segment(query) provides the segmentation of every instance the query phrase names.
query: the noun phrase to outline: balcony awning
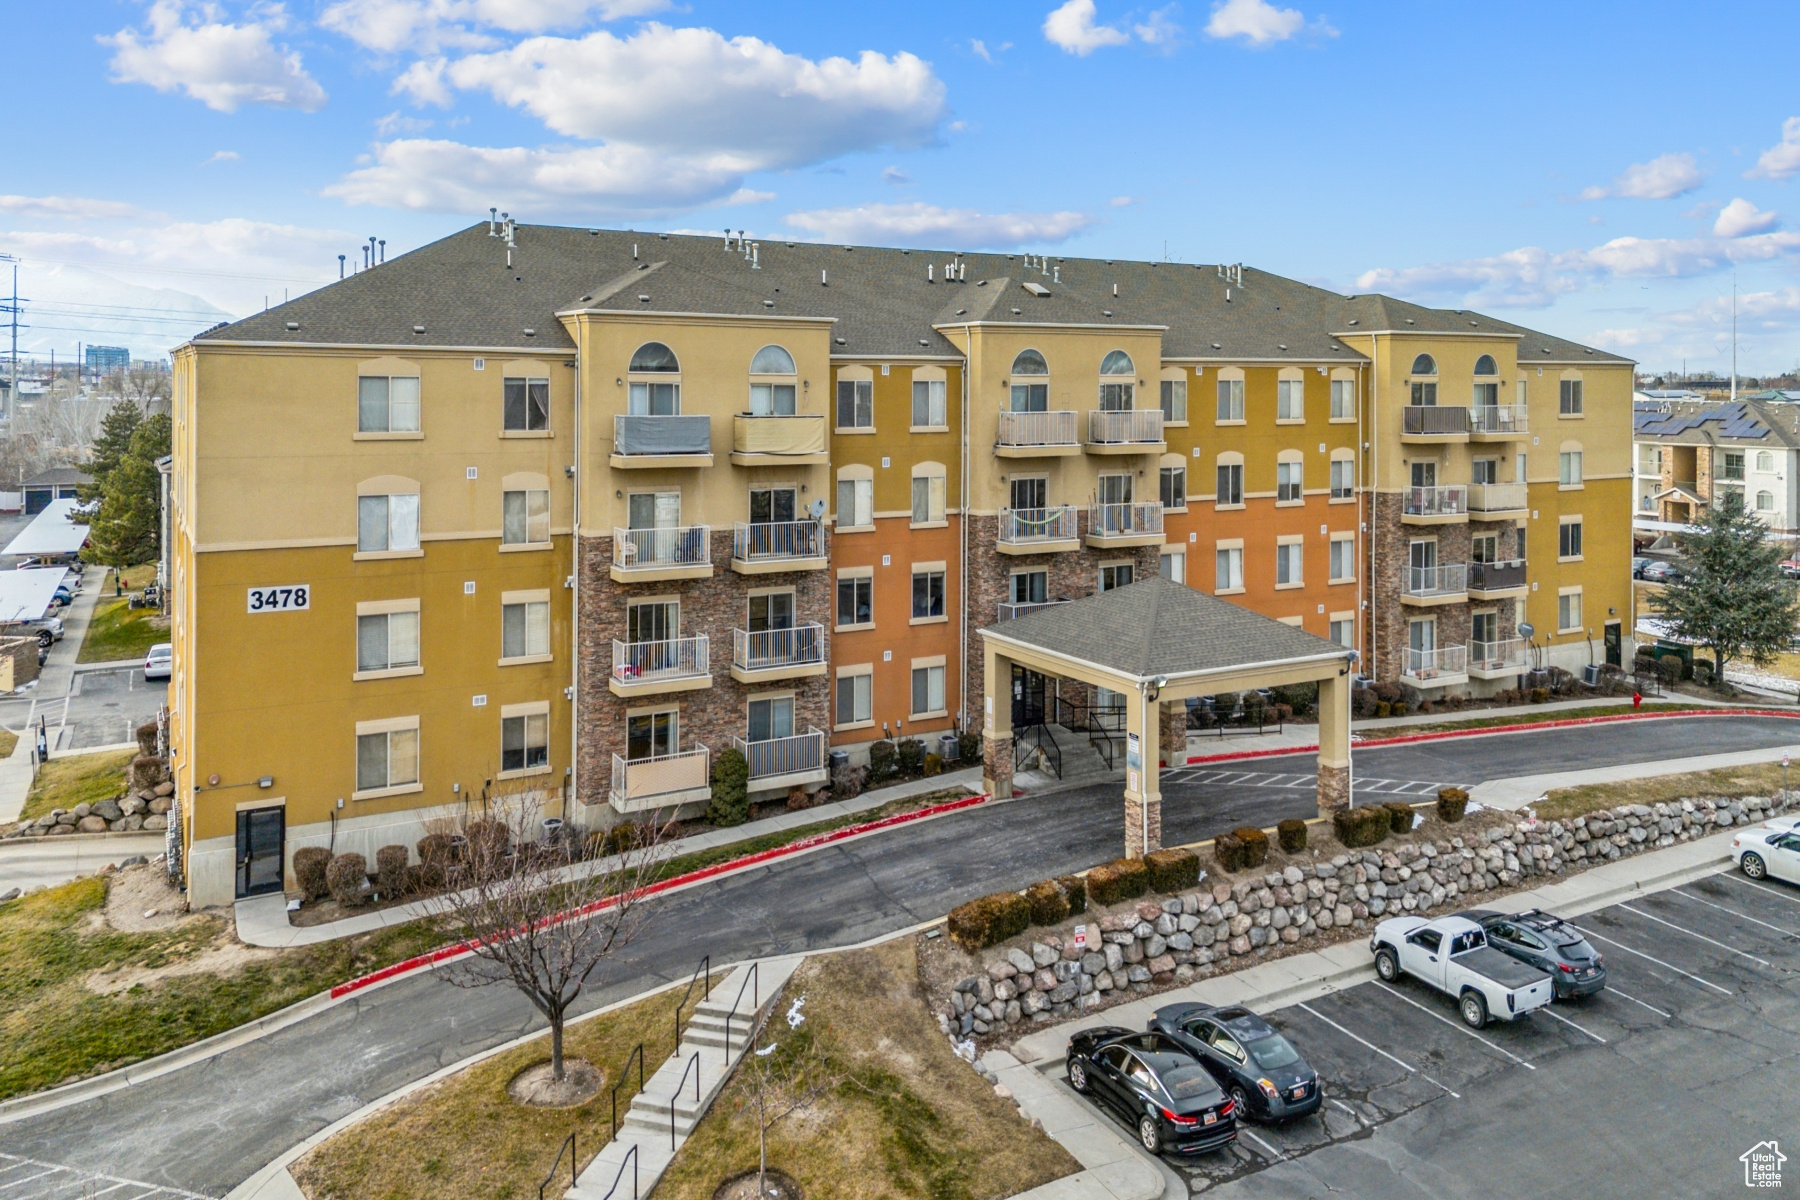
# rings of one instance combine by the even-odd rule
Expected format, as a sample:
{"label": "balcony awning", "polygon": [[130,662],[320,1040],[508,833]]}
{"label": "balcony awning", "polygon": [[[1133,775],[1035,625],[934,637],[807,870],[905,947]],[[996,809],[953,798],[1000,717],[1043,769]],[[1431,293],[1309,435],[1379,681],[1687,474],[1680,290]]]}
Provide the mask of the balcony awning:
{"label": "balcony awning", "polygon": [[780,416],[741,415],[735,418],[735,447],[738,452],[777,455],[811,455],[826,451],[824,418],[816,415]]}
{"label": "balcony awning", "polygon": [[616,453],[632,455],[682,455],[707,454],[711,452],[709,417],[702,415],[650,416],[626,415],[617,418],[615,425]]}

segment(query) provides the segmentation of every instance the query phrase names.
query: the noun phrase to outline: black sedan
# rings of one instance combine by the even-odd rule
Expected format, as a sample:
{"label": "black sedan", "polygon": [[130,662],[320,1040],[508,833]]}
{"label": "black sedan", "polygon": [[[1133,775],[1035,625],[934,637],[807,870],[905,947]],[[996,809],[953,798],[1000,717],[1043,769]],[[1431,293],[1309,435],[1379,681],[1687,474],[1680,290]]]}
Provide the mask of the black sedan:
{"label": "black sedan", "polygon": [[1235,1102],[1241,1114],[1276,1121],[1311,1114],[1322,1105],[1322,1089],[1317,1075],[1292,1045],[1260,1017],[1240,1006],[1217,1007],[1188,1003],[1165,1006],[1155,1012],[1148,1029],[1165,1034],[1195,1054]]}
{"label": "black sedan", "polygon": [[1137,1032],[1117,1027],[1102,1027],[1079,1032],[1070,1039],[1066,1064],[1070,1085],[1078,1092],[1097,1098],[1135,1125],[1140,1142],[1149,1153],[1200,1154],[1224,1147],[1236,1138],[1235,1106],[1197,1058],[1173,1038],[1154,1032]]}
{"label": "black sedan", "polygon": [[1512,915],[1477,909],[1458,914],[1481,925],[1492,947],[1551,975],[1555,998],[1559,1000],[1595,994],[1605,988],[1606,974],[1603,959],[1574,927],[1549,914],[1535,910]]}

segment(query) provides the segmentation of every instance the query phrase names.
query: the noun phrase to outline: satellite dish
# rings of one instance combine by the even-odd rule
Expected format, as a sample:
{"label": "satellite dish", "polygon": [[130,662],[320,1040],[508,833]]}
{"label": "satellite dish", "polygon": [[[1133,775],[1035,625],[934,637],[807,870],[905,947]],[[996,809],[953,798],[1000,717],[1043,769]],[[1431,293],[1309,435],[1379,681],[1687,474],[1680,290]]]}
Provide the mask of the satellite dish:
{"label": "satellite dish", "polygon": [[1520,623],[1517,628],[1520,634],[1529,639],[1533,637],[1535,633],[1535,627],[1528,623]]}
{"label": "satellite dish", "polygon": [[824,498],[818,498],[811,502],[808,510],[812,519],[816,521],[822,520],[826,513],[827,503]]}

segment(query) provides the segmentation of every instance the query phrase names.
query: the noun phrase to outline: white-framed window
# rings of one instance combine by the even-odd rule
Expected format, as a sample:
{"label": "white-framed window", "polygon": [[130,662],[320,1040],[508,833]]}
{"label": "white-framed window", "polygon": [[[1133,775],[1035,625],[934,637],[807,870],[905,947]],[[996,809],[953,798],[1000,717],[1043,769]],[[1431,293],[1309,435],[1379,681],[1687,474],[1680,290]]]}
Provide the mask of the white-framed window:
{"label": "white-framed window", "polygon": [[1216,592],[1238,591],[1244,589],[1243,558],[1243,551],[1241,547],[1221,547],[1216,550],[1215,560],[1216,564],[1215,588]]}
{"label": "white-framed window", "polygon": [[1303,500],[1302,471],[1303,463],[1295,461],[1277,463],[1277,503],[1293,503]]}
{"label": "white-framed window", "polygon": [[1185,508],[1187,501],[1186,480],[1187,472],[1185,467],[1161,467],[1160,472],[1160,488],[1161,502],[1165,509],[1176,509]]}
{"label": "white-framed window", "polygon": [[1562,592],[1558,597],[1558,632],[1574,632],[1582,630],[1582,595],[1579,589]]}
{"label": "white-framed window", "polygon": [[[677,415],[680,411],[680,384],[678,379],[632,379],[628,386],[628,414],[633,415]],[[628,370],[631,374],[679,375],[679,363],[673,351],[662,342],[649,342],[639,347],[630,360]]]}
{"label": "white-framed window", "polygon": [[1559,524],[1559,559],[1577,559],[1582,557],[1583,533],[1581,517],[1563,519]]}
{"label": "white-framed window", "polygon": [[1039,351],[1027,348],[1016,356],[1010,368],[1010,410],[1016,412],[1041,412],[1047,410],[1048,382],[1031,382],[1030,377],[1047,377],[1049,373],[1046,360]]}
{"label": "white-framed window", "polygon": [[418,666],[420,662],[419,611],[414,610],[359,615],[357,619],[357,672],[387,671]]}
{"label": "white-framed window", "polygon": [[945,570],[939,569],[915,570],[912,575],[912,619],[919,620],[941,618],[946,615],[945,600]]}
{"label": "white-framed window", "polygon": [[1277,587],[1299,585],[1304,582],[1303,569],[1304,545],[1298,542],[1284,542],[1278,544],[1276,550],[1276,583]]}
{"label": "white-framed window", "polygon": [[503,514],[502,545],[535,545],[548,544],[550,540],[549,491],[545,490],[523,490],[503,492]]}
{"label": "white-framed window", "polygon": [[634,762],[671,755],[677,752],[679,744],[680,721],[678,709],[669,709],[628,714],[626,722],[627,748],[627,760]]}
{"label": "white-framed window", "polygon": [[1583,452],[1578,450],[1565,450],[1559,454],[1559,485],[1564,486],[1580,486],[1583,481]]}
{"label": "white-framed window", "polygon": [[1330,398],[1330,420],[1353,420],[1356,415],[1356,402],[1355,381],[1351,379],[1335,379],[1331,381]]}
{"label": "white-framed window", "polygon": [[1336,500],[1353,498],[1355,491],[1355,463],[1352,458],[1333,459],[1330,464],[1330,498]]}
{"label": "white-framed window", "polygon": [[1560,380],[1559,405],[1559,414],[1565,416],[1580,416],[1583,412],[1583,381],[1579,379],[1565,379]]}
{"label": "white-framed window", "polygon": [[1740,481],[1744,480],[1744,453],[1740,451],[1724,450],[1723,455],[1723,462],[1719,472],[1719,478],[1723,480]]}
{"label": "white-framed window", "polygon": [[874,526],[873,509],[873,479],[840,479],[838,483],[837,529],[841,530],[853,528],[865,528]]}
{"label": "white-framed window", "polygon": [[1132,564],[1102,564],[1099,569],[1098,591],[1105,592],[1129,585],[1134,580],[1134,572]]}
{"label": "white-framed window", "polygon": [[[1098,406],[1101,411],[1130,411],[1134,408],[1135,385],[1128,377],[1135,375],[1135,366],[1130,356],[1121,350],[1112,350],[1104,356],[1100,369],[1101,380],[1098,391]],[[1122,381],[1115,381],[1119,377],[1127,377]]]}
{"label": "white-framed window", "polygon": [[836,725],[842,727],[872,723],[872,671],[866,668],[852,673],[840,674],[836,681]]}
{"label": "white-framed window", "polygon": [[916,428],[947,428],[946,380],[914,380],[912,384],[912,426]]}
{"label": "white-framed window", "polygon": [[839,379],[837,387],[837,427],[842,429],[873,428],[872,380]]}
{"label": "white-framed window", "polygon": [[1478,458],[1471,461],[1471,483],[1481,485],[1493,484],[1498,482],[1498,460],[1491,458]]}
{"label": "white-framed window", "polygon": [[940,664],[914,665],[911,675],[911,717],[916,717],[940,714],[946,711],[945,684],[945,665]]}
{"label": "white-framed window", "polygon": [[770,416],[793,415],[796,410],[796,389],[793,383],[763,382],[751,382],[750,387],[750,413],[754,416]]}
{"label": "white-framed window", "polygon": [[419,549],[419,498],[416,493],[406,494],[359,496],[358,501],[358,552],[412,551]]}
{"label": "white-framed window", "polygon": [[1165,379],[1160,381],[1160,398],[1164,423],[1178,423],[1187,421],[1187,381],[1183,379]]}
{"label": "white-framed window", "polygon": [[1771,491],[1765,490],[1760,490],[1756,493],[1755,502],[1756,510],[1764,512],[1774,511],[1774,497]]}
{"label": "white-framed window", "polygon": [[1239,463],[1219,463],[1217,469],[1216,504],[1221,506],[1236,505],[1240,506],[1244,503],[1243,482],[1243,465]]}
{"label": "white-framed window", "polygon": [[503,430],[510,432],[540,432],[549,430],[549,379],[503,378]]}
{"label": "white-framed window", "polygon": [[1354,536],[1334,536],[1330,542],[1329,581],[1334,583],[1354,581],[1356,574],[1356,547]]}
{"label": "white-framed window", "polygon": [[1774,457],[1771,451],[1757,451],[1755,462],[1756,471],[1764,473],[1772,472],[1774,468]]}
{"label": "white-framed window", "polygon": [[530,771],[546,768],[549,764],[548,747],[549,734],[548,727],[549,714],[546,708],[542,711],[503,715],[501,722],[501,771],[505,773]]}
{"label": "white-framed window", "polygon": [[1304,405],[1304,379],[1283,379],[1278,381],[1277,404],[1277,420],[1285,422],[1301,422],[1305,420]]}
{"label": "white-framed window", "polygon": [[1047,569],[1015,571],[1009,577],[1009,601],[1014,604],[1047,603]]}
{"label": "white-framed window", "polygon": [[946,518],[946,496],[947,476],[940,471],[924,474],[915,474],[911,481],[912,523],[916,525],[945,522]]}
{"label": "white-framed window", "polygon": [[356,792],[365,793],[414,785],[419,782],[419,726],[416,718],[360,723],[356,738]]}
{"label": "white-framed window", "polygon": [[1185,584],[1185,567],[1186,555],[1185,551],[1164,549],[1160,555],[1159,570],[1161,577],[1179,583]]}
{"label": "white-framed window", "polygon": [[550,655],[550,607],[547,600],[535,600],[502,604],[502,659],[532,658]]}
{"label": "white-framed window", "polygon": [[866,575],[840,576],[837,581],[836,623],[839,628],[873,626],[872,603],[872,576]]}
{"label": "white-framed window", "polygon": [[748,701],[746,715],[747,719],[746,742],[760,742],[792,737],[794,733],[794,697],[790,694],[758,697]]}
{"label": "white-framed window", "polygon": [[1216,422],[1240,422],[1245,419],[1244,388],[1244,380],[1220,378],[1217,382]]}
{"label": "white-framed window", "polygon": [[1355,623],[1354,618],[1345,617],[1339,618],[1334,617],[1329,623],[1329,636],[1330,640],[1342,646],[1355,648]]}
{"label": "white-framed window", "polygon": [[680,600],[648,600],[627,604],[627,642],[635,644],[664,642],[679,638],[680,622]]}
{"label": "white-framed window", "polygon": [[416,376],[361,376],[358,380],[358,433],[384,433],[419,432],[421,428],[421,379]]}

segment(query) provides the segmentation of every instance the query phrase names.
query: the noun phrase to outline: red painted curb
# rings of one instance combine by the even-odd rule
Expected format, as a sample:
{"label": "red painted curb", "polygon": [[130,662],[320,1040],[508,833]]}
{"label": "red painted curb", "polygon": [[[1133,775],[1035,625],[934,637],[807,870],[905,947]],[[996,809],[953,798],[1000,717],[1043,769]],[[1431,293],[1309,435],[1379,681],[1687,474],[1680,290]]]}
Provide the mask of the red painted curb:
{"label": "red painted curb", "polygon": [[[825,832],[781,846],[736,858],[657,882],[644,889],[645,894],[653,895],[734,872],[858,835],[883,830],[929,817],[972,807],[988,802],[990,795],[982,794]],[[462,956],[470,952],[464,944],[445,946],[334,986],[328,995],[336,999],[407,974]],[[603,910],[616,903],[616,898],[607,898],[570,912],[559,914],[552,921],[573,919]]]}
{"label": "red painted curb", "polygon": [[1319,746],[1315,745],[1247,751],[1206,756],[1191,756],[1186,760],[1188,765],[1233,761],[1243,761],[1261,758],[1316,752]]}

